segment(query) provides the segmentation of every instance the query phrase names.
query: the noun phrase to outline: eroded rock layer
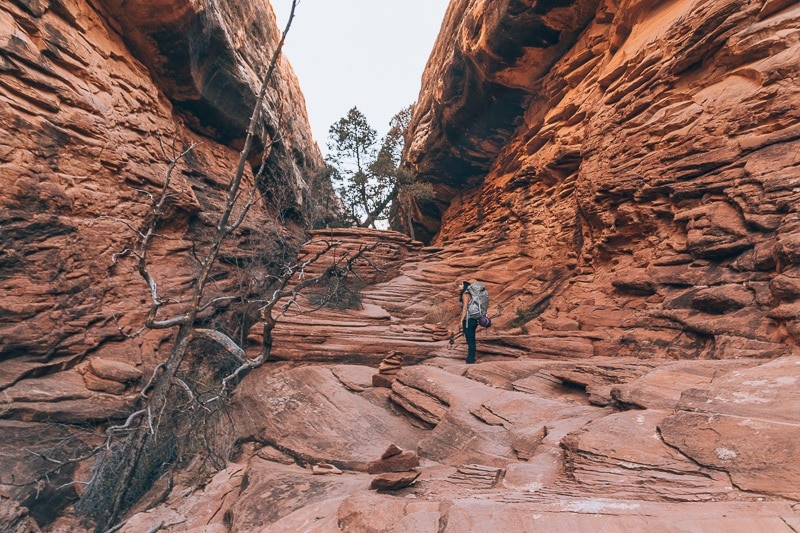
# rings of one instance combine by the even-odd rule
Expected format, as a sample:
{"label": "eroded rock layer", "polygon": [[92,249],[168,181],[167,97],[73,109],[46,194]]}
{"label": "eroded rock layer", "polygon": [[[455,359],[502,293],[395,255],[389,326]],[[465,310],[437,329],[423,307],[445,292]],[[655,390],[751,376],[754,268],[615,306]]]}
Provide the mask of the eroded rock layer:
{"label": "eroded rock layer", "polygon": [[[159,506],[132,515],[121,531],[135,532],[159,526],[178,531],[202,526],[213,529],[332,532],[339,531],[468,531],[488,527],[501,531],[572,530],[696,530],[700,531],[763,530],[791,533],[800,523],[794,462],[797,416],[780,397],[787,392],[786,367],[799,364],[796,355],[767,363],[757,360],[684,362],[680,368],[642,370],[639,377],[617,373],[618,387],[628,387],[631,401],[654,406],[630,410],[592,405],[589,395],[553,377],[577,368],[600,380],[611,365],[635,364],[636,360],[570,359],[549,360],[484,358],[476,365],[465,365],[462,357],[442,357],[400,370],[390,388],[372,386],[368,377],[377,369],[356,365],[275,365],[254,371],[236,396],[234,419],[243,423],[242,437],[248,440],[239,458],[196,491],[178,483]],[[383,450],[411,444],[417,453],[407,452],[413,483],[389,490],[376,488],[372,475]],[[696,372],[699,377],[676,407],[675,375]],[[754,379],[768,384],[742,403],[740,392],[753,389]],[[646,391],[648,385],[662,393]]]}
{"label": "eroded rock layer", "polygon": [[[497,25],[497,13],[478,2],[454,1],[448,15],[462,14],[445,31],[425,74],[420,105],[414,116],[407,158],[425,178],[450,191],[431,204],[420,206],[419,225],[436,230],[435,244],[468,243],[482,260],[473,274],[510,299],[504,318],[531,330],[569,322],[579,331],[603,330],[611,342],[594,343],[597,355],[618,355],[727,358],[741,356],[772,357],[789,353],[797,340],[798,219],[796,179],[800,168],[800,123],[797,73],[800,69],[800,7],[795,2],[674,0],[655,3],[634,1],[602,2],[579,34],[562,33],[558,45],[514,40],[521,47],[504,56],[491,46],[520,18],[511,12],[516,2],[502,2],[510,23]],[[503,88],[524,86],[528,93],[518,113],[498,127],[467,130],[470,113],[489,107],[471,102],[468,94],[456,101],[447,85],[464,73],[463,57],[493,57],[491,73],[475,58],[468,64],[479,94],[503,80]],[[534,2],[521,11],[541,13],[541,21],[582,20],[583,2]],[[544,58],[524,73],[519,64],[527,54]],[[441,151],[445,145],[471,170],[463,170]],[[446,135],[453,130],[466,133],[458,140]],[[513,264],[499,264],[498,257],[513,257]],[[559,46],[571,38],[568,50]]]}
{"label": "eroded rock layer", "polygon": [[[237,159],[235,139],[242,140],[256,94],[279,36],[270,6],[256,2],[241,7],[233,2],[179,2],[108,3],[109,13],[83,2],[9,2],[0,7],[0,84],[2,143],[0,162],[4,186],[1,197],[3,235],[0,257],[4,298],[1,314],[0,359],[22,356],[61,363],[88,352],[135,323],[142,287],[131,278],[129,268],[115,266],[117,258],[151,209],[147,194],[155,194],[163,183],[172,158],[195,144],[171,176],[173,190],[160,232],[175,239],[157,244],[153,264],[166,287],[187,286],[190,272],[176,262],[192,260],[181,253],[215,224],[210,214],[218,212]],[[267,214],[299,212],[308,195],[309,182],[322,167],[320,152],[311,139],[302,98],[289,63],[281,63],[272,82],[259,134],[262,145],[271,142],[263,187],[272,189],[265,209],[258,208],[247,232],[270,225]],[[188,103],[213,111],[193,113]],[[279,175],[284,192],[274,193]],[[226,127],[238,135],[221,134]]]}
{"label": "eroded rock layer", "polygon": [[[396,233],[353,230],[315,232],[298,257],[309,259],[331,242],[330,258],[374,246],[346,287],[356,296],[348,306],[311,311],[329,294],[321,291],[282,310],[274,334],[274,362],[252,371],[238,386],[225,420],[237,437],[224,468],[201,482],[191,470],[164,476],[120,524],[119,531],[526,531],[620,530],[800,531],[797,388],[800,366],[796,345],[800,243],[797,239],[798,85],[800,6],[789,0],[453,1],[429,65],[409,138],[407,159],[439,192],[438,200],[418,206],[416,232],[428,245]],[[155,252],[163,262],[157,273],[173,291],[192,285],[189,266],[174,263],[212,223],[203,214],[220,202],[223,170],[235,157],[235,150],[210,139],[237,144],[232,120],[252,93],[235,67],[210,76],[215,64],[246,55],[240,25],[260,9],[253,4],[231,13],[223,3],[151,3],[170,17],[138,4],[120,21],[117,3],[16,2],[0,7],[3,33],[0,116],[8,132],[0,162],[14,181],[4,192],[3,290],[2,359],[0,526],[79,528],[68,507],[91,474],[87,463],[66,464],[44,484],[54,464],[103,441],[93,425],[130,414],[134,395],[169,339],[155,334],[132,342],[123,336],[143,319],[127,302],[144,296],[134,272],[107,263],[126,241],[114,219],[146,216],[137,190],[158,187],[164,171],[156,133],[204,143],[180,168],[166,239]],[[490,288],[492,328],[478,330],[478,364],[466,366],[464,340],[456,334],[460,280],[478,278]],[[403,483],[374,483],[370,466],[395,447],[415,459]],[[312,160],[300,142],[285,163],[301,169]],[[240,241],[226,256],[235,264],[251,245]],[[259,328],[246,321],[238,326],[257,342]],[[219,101],[219,88],[229,88],[239,101]],[[341,271],[328,272],[336,289]]]}
{"label": "eroded rock layer", "polygon": [[[168,198],[150,250],[149,267],[162,298],[169,300],[164,317],[180,313],[198,270],[198,260],[215,228],[260,85],[280,35],[267,2],[109,2],[14,0],[0,4],[0,308],[0,412],[3,437],[0,498],[23,500],[38,523],[46,526],[74,495],[76,485],[66,482],[52,494],[35,483],[48,467],[82,452],[99,437],[86,426],[128,417],[139,390],[170,347],[171,331],[149,331],[132,338],[142,327],[150,296],[130,251],[137,234],[152,217],[153,201],[170,175]],[[323,166],[320,151],[312,139],[301,92],[289,64],[281,60],[269,86],[251,162],[267,164],[258,186],[264,194],[236,235],[225,245],[209,296],[235,292],[243,276],[257,285],[270,264],[293,260],[305,222],[310,186]],[[203,318],[232,333],[242,326],[226,321],[224,306],[210,307]],[[39,455],[23,449],[33,442],[50,450]],[[253,186],[254,172],[245,168],[244,190]],[[72,466],[61,469],[61,476],[76,474]],[[248,309],[238,309],[236,317],[247,316]],[[257,269],[244,276],[245,264]]]}
{"label": "eroded rock layer", "polygon": [[[171,176],[173,190],[160,233],[171,238],[155,243],[152,268],[163,286],[178,294],[191,284],[191,258],[185,253],[216,223],[210,216],[221,208],[227,183],[236,167],[237,147],[220,144],[206,135],[227,128],[240,130],[248,121],[257,89],[278,37],[270,7],[255,2],[244,11],[229,3],[149,3],[123,9],[115,1],[111,16],[84,3],[17,2],[4,5],[0,11],[3,68],[0,80],[3,139],[1,160],[4,188],[2,194],[2,310],[0,358],[16,360],[16,369],[4,372],[4,388],[25,374],[26,369],[44,362],[64,369],[107,342],[119,341],[118,353],[129,349],[121,334],[141,323],[143,287],[115,254],[123,252],[150,211],[149,198],[165,180],[171,158],[195,144]],[[264,233],[262,240],[268,244],[284,232],[272,218],[299,211],[308,195],[308,182],[321,167],[321,156],[310,135],[301,94],[289,65],[281,62],[268,94],[261,143],[275,141],[268,154],[265,183],[274,194],[246,225],[248,234]],[[219,35],[226,37],[212,47],[221,57],[212,58],[194,48]],[[189,100],[218,111],[199,114],[175,110]],[[242,251],[225,250],[229,256],[252,254],[256,244],[241,240]],[[218,125],[187,127],[183,124],[213,119],[224,114]],[[172,74],[168,84],[163,69],[180,63],[182,75]],[[160,341],[154,338],[136,351],[152,351]],[[129,30],[123,39],[114,29],[121,26]],[[276,227],[274,236],[257,229]],[[181,24],[163,13],[177,14]],[[215,134],[216,140],[231,140]]]}

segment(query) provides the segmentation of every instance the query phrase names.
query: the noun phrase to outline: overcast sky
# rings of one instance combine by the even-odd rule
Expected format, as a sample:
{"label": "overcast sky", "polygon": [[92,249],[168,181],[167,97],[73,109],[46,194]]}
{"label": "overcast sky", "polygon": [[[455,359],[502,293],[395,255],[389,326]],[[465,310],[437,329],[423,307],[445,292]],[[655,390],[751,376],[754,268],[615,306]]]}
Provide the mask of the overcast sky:
{"label": "overcast sky", "polygon": [[[329,127],[345,115],[354,106],[358,107],[381,138],[387,132],[389,121],[394,114],[417,100],[422,72],[439,31],[449,0],[300,0],[286,42],[284,50],[298,77],[305,99],[314,138],[325,154]],[[285,27],[292,0],[271,0],[281,30]]]}

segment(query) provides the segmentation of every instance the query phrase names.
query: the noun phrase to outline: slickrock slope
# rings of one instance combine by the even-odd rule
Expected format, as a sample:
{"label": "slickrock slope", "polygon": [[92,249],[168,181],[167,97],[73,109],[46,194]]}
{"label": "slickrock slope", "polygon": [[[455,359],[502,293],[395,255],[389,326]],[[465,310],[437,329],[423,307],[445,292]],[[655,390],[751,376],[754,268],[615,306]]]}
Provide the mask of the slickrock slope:
{"label": "slickrock slope", "polygon": [[[183,531],[203,527],[213,531],[358,531],[525,531],[607,530],[612,531],[796,531],[800,523],[800,511],[796,504],[796,471],[783,472],[795,452],[774,434],[756,435],[766,419],[749,416],[719,420],[711,444],[706,426],[675,447],[669,435],[675,417],[693,416],[693,411],[656,409],[616,411],[594,405],[545,379],[553,368],[575,366],[575,361],[566,358],[558,362],[530,360],[479,363],[471,367],[447,358],[402,370],[392,390],[371,387],[361,368],[338,365],[293,368],[263,367],[253,374],[239,399],[252,429],[242,456],[203,487],[191,491],[178,483],[163,504],[132,516],[122,531],[136,532],[160,525],[168,530]],[[410,487],[390,492],[371,492],[366,459],[377,457],[385,446],[417,441],[421,475]],[[719,360],[720,377],[704,387],[718,393],[733,380],[747,380],[753,373],[778,379],[766,366],[750,360],[748,372],[726,372],[726,363]],[[488,376],[508,375],[512,391],[480,383]],[[770,466],[750,460],[765,444],[775,442],[782,446],[769,447]],[[315,474],[314,464],[340,466],[342,474]],[[391,413],[389,406],[401,407],[425,430]],[[771,477],[769,492],[754,490],[760,476]],[[759,413],[775,421],[772,402]],[[797,357],[781,360],[783,364],[798,364]]]}
{"label": "slickrock slope", "polygon": [[[216,531],[243,530],[332,532],[339,531],[589,531],[796,531],[800,525],[797,461],[797,382],[800,375],[800,354],[775,358],[687,359],[596,356],[592,346],[609,341],[599,333],[587,334],[562,321],[562,328],[526,333],[500,327],[478,332],[479,364],[466,366],[463,339],[453,345],[434,333],[449,323],[433,323],[431,313],[452,318],[458,309],[450,279],[467,276],[470,247],[425,248],[387,232],[387,266],[399,254],[405,259],[390,278],[362,288],[364,309],[313,313],[305,326],[299,314],[277,332],[285,362],[264,366],[248,376],[235,396],[234,419],[246,444],[238,458],[202,489],[185,496],[187,488],[178,483],[163,504],[132,516],[122,531],[137,532],[157,525],[178,531],[204,526]],[[370,491],[369,464],[391,445],[418,452],[420,475],[411,486],[395,491]],[[372,384],[381,359],[390,353],[404,360],[388,388]],[[335,232],[345,250],[375,243],[376,232],[351,230]],[[331,470],[317,465],[338,467],[342,474],[323,474]],[[362,364],[335,364],[335,357]]]}

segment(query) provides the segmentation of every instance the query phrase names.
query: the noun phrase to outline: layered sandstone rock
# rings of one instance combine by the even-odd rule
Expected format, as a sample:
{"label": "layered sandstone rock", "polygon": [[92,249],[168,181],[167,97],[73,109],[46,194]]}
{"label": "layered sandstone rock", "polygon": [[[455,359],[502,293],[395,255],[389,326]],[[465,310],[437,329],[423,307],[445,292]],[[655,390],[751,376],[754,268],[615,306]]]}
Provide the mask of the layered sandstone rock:
{"label": "layered sandstone rock", "polygon": [[[172,171],[168,200],[150,252],[150,268],[162,297],[174,302],[165,309],[167,315],[179,314],[198,269],[197,260],[213,232],[260,84],[280,35],[269,5],[262,2],[78,2],[12,1],[0,4],[0,294],[0,417],[15,419],[4,422],[2,472],[25,464],[25,474],[0,479],[3,496],[25,501],[40,525],[47,525],[81,487],[62,477],[88,480],[88,471],[74,472],[75,466],[65,466],[50,481],[58,488],[44,498],[36,477],[103,441],[101,434],[35,424],[93,424],[126,419],[155,366],[167,358],[172,332],[152,331],[133,337],[142,327],[150,295],[129,252],[138,231],[152,216],[151,198],[163,187],[172,160],[193,145]],[[288,62],[281,60],[270,84],[251,164],[267,163],[257,186],[268,192],[225,248],[208,295],[233,294],[242,287],[258,290],[258,277],[231,265],[252,265],[262,278],[272,263],[299,241],[313,179],[323,167],[321,154],[312,140],[301,93]],[[209,308],[203,320],[214,318],[218,327],[232,333],[239,328],[220,307]],[[251,188],[255,179],[248,164],[243,186]],[[255,313],[238,308],[236,317]]]}
{"label": "layered sandstone rock", "polygon": [[377,490],[398,490],[409,486],[420,476],[419,465],[419,458],[416,452],[411,450],[403,450],[392,443],[384,452],[379,459],[374,460],[369,463],[367,469],[368,473],[375,474],[370,485],[370,489]]}
{"label": "layered sandstone rock", "polygon": [[[797,378],[797,357],[684,360],[593,356],[554,342],[578,338],[588,343],[608,341],[599,335],[581,337],[565,322],[553,321],[559,328],[525,336],[531,343],[527,349],[517,330],[501,328],[478,336],[478,365],[465,365],[463,343],[451,350],[446,340],[428,340],[429,360],[402,365],[389,388],[372,386],[372,378],[381,359],[359,355],[374,366],[309,364],[325,351],[318,346],[305,363],[284,362],[262,367],[248,375],[236,392],[231,419],[244,443],[236,460],[201,490],[176,485],[163,503],[131,517],[126,532],[168,524],[178,529],[203,522],[207,528],[276,529],[333,532],[341,529],[411,531],[465,530],[479,523],[506,530],[526,529],[534,516],[536,525],[554,529],[668,529],[679,522],[681,528],[720,532],[738,528],[789,532],[799,524],[793,456],[799,451],[792,430],[797,425],[793,387]],[[466,275],[465,266],[452,266],[453,249],[418,249],[391,279],[364,287],[363,300],[408,327],[386,337],[374,331],[371,342],[383,342],[378,355],[415,334],[413,325],[427,322],[400,287],[412,286],[432,294],[445,277]],[[320,328],[343,327],[361,311],[331,310]],[[540,355],[531,339],[548,340],[562,351]],[[332,334],[341,349],[356,350],[362,340]],[[379,483],[368,473],[392,468],[413,470],[381,477]],[[319,476],[319,464],[330,465],[343,472],[335,476]],[[371,492],[370,488],[393,489],[393,494]],[[375,237],[368,232],[361,236],[365,243]]]}
{"label": "layered sandstone rock", "polygon": [[[681,371],[706,376],[706,384],[689,384],[677,409],[662,406],[627,410],[593,405],[585,391],[578,395],[566,385],[556,392],[546,380],[520,388],[516,385],[552,366],[552,361],[508,360],[471,365],[444,358],[401,370],[392,388],[391,402],[410,418],[427,421],[425,431],[391,412],[384,388],[365,385],[358,391],[332,376],[355,375],[353,366],[263,367],[248,376],[237,400],[236,422],[251,427],[241,434],[250,442],[242,448],[242,457],[194,492],[177,485],[165,502],[131,517],[123,531],[138,531],[163,523],[179,529],[202,523],[213,531],[234,523],[234,528],[331,532],[343,529],[409,531],[463,531],[478,523],[503,530],[530,530],[531,523],[554,530],[587,529],[683,529],[720,532],[740,529],[790,532],[800,523],[792,458],[797,446],[779,437],[779,424],[790,432],[795,418],[786,374],[787,366],[797,364],[796,357],[765,363],[761,361],[686,361]],[[605,360],[564,359],[558,364],[604,375]],[[658,380],[659,368],[619,378],[634,389]],[[344,470],[339,476],[319,476],[311,465],[323,460]],[[478,376],[507,376],[514,390],[478,382]],[[296,461],[294,466],[278,458],[277,450]],[[715,431],[709,432],[698,418],[708,418]],[[393,494],[373,492],[369,489],[394,489]],[[775,452],[775,462],[763,460]]]}
{"label": "layered sandstone rock", "polygon": [[362,382],[362,392],[353,392],[339,377],[342,372],[320,366],[282,367],[271,366],[257,369],[255,379],[245,380],[237,394],[233,405],[234,415],[239,422],[237,430],[242,439],[268,444],[280,450],[289,451],[291,456],[303,464],[329,463],[337,467],[350,470],[367,471],[369,463],[380,456],[392,442],[406,449],[412,449],[419,438],[419,430],[409,426],[401,416],[388,416],[382,405],[389,393],[387,389],[373,387]]}
{"label": "layered sandstone rock", "polygon": [[[316,233],[299,257],[310,258],[333,240],[344,254],[383,242],[360,268],[359,304],[307,313],[315,303],[288,308],[275,329],[274,363],[251,372],[237,388],[226,419],[238,437],[227,466],[201,484],[191,473],[164,477],[128,516],[120,531],[183,530],[367,531],[598,530],[799,531],[796,414],[798,282],[794,175],[798,164],[798,7],[788,0],[503,2],[453,1],[427,71],[405,158],[441,193],[436,201],[418,206],[416,233],[434,244],[427,247],[398,234],[354,231]],[[192,284],[174,260],[210,222],[203,214],[220,200],[218,173],[236,154],[208,139],[237,140],[219,119],[240,104],[220,101],[208,62],[178,64],[180,50],[194,50],[197,24],[219,37],[222,20],[246,21],[259,7],[230,12],[223,3],[171,4],[170,19],[159,20],[142,5],[131,9],[131,19],[113,23],[126,38],[117,39],[91,6],[17,2],[0,8],[6,28],[3,60],[17,70],[0,78],[13,109],[0,111],[9,132],[26,126],[35,136],[15,138],[0,162],[17,172],[7,210],[14,248],[4,247],[5,339],[24,339],[4,349],[2,423],[3,468],[24,486],[103,438],[77,424],[125,417],[132,409],[137,374],[104,368],[102,361],[126,361],[146,376],[165,340],[160,335],[126,340],[137,318],[126,305],[137,277],[96,259],[118,251],[124,240],[100,214],[145,216],[136,188],[157,187],[163,169],[150,133],[178,130],[188,141],[204,140],[196,158],[182,166],[165,240],[157,251],[165,265],[158,273],[174,291]],[[91,474],[75,466],[63,466],[48,493],[1,487],[0,514],[8,524],[49,524]],[[460,338],[450,347],[443,332],[458,326],[457,282],[477,277],[490,288],[493,327],[478,331],[478,365],[463,365],[466,349]],[[369,466],[392,442],[418,457],[414,483],[391,495],[370,490]],[[372,376],[391,350],[405,356],[389,388],[373,386]],[[53,28],[77,27],[105,48],[58,44]],[[61,84],[48,94],[48,70],[33,69],[34,59],[52,60]],[[231,26],[232,62],[240,66],[245,35]],[[216,79],[248,100],[235,68]],[[41,91],[22,91],[16,79],[30,79]],[[164,36],[168,25],[184,29],[186,37]],[[173,112],[187,115],[187,127],[174,126]],[[209,110],[203,123],[190,120],[195,109]],[[65,422],[54,430],[40,423],[45,420]],[[75,269],[88,257],[94,270]]]}
{"label": "layered sandstone rock", "polygon": [[411,135],[406,150],[405,160],[424,177],[433,177],[438,190],[436,199],[423,207],[416,221],[416,234],[428,241],[438,230],[441,214],[459,190],[479,182],[523,118],[527,107],[540,85],[539,79],[568,51],[586,25],[595,17],[599,0],[576,0],[552,5],[548,2],[529,3],[517,0],[486,1],[454,0],[449,5],[442,28],[423,75],[422,87],[410,125]]}
{"label": "layered sandstone rock", "polygon": [[[172,174],[172,194],[161,232],[170,239],[154,244],[152,266],[162,285],[177,296],[191,283],[192,259],[183,252],[205,238],[224,199],[224,189],[235,168],[237,156],[233,139],[192,125],[214,113],[191,114],[191,106],[176,109],[175,104],[195,99],[202,108],[236,104],[236,109],[219,110],[227,127],[237,129],[248,120],[265,66],[278,36],[269,7],[244,9],[224,3],[149,2],[113,15],[79,2],[50,8],[49,3],[21,2],[2,6],[0,24],[3,62],[1,127],[4,133],[2,213],[5,239],[2,252],[4,304],[0,350],[4,359],[20,356],[14,380],[44,361],[56,369],[72,365],[86,353],[102,345],[130,362],[149,357],[160,339],[148,339],[143,346],[130,346],[121,334],[139,329],[143,288],[116,253],[122,252],[135,234],[125,224],[137,229],[151,210],[147,195],[155,193],[164,181],[169,161],[191,144],[196,145]],[[281,63],[268,95],[264,122],[273,131],[261,132],[263,142],[275,141],[267,156],[266,178],[287,185],[284,198],[272,198],[272,215],[300,209],[307,183],[322,166],[320,153],[310,137],[303,101],[289,65]],[[275,235],[262,236],[268,241],[283,232],[264,210],[257,209],[247,227],[248,234],[273,225]],[[210,57],[192,48],[221,35],[231,37],[212,46],[221,57]],[[183,65],[181,79],[166,83],[159,65]],[[237,246],[247,246],[254,241],[241,236]],[[226,255],[247,255],[248,251],[225,250]],[[243,96],[234,99],[222,92],[223,88]],[[180,14],[181,25],[163,13]],[[116,34],[118,23],[131,33]],[[193,85],[178,90],[175,83]],[[174,46],[174,39],[190,48]]]}
{"label": "layered sandstone rock", "polygon": [[[477,274],[508,306],[496,325],[523,325],[531,334],[570,322],[574,331],[603,333],[606,339],[592,339],[594,355],[689,358],[775,357],[788,354],[795,343],[797,194],[793,181],[798,163],[800,117],[795,110],[800,94],[791,74],[799,69],[798,5],[774,0],[645,2],[629,0],[593,4],[577,1],[558,4],[505,2],[490,11],[480,2],[453,1],[443,33],[424,75],[420,102],[413,119],[406,161],[442,192],[436,202],[420,206],[416,235],[436,233],[435,244],[465,253],[462,265],[481,265]],[[551,42],[525,40],[545,26],[559,37]],[[503,104],[514,110],[506,115],[495,110]],[[559,27],[566,19],[577,33]],[[523,90],[522,97],[508,97],[513,90]]]}
{"label": "layered sandstone rock", "polygon": [[372,381],[373,385],[378,386],[390,387],[401,367],[403,362],[402,355],[393,351],[382,360],[378,368],[378,373],[372,376]]}

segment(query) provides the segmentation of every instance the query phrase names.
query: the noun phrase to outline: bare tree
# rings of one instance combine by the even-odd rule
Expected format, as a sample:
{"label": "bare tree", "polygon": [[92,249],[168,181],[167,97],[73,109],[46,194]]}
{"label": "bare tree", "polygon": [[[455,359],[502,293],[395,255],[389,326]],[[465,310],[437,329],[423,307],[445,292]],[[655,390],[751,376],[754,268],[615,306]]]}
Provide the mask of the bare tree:
{"label": "bare tree", "polygon": [[[168,164],[163,186],[157,195],[151,195],[152,213],[141,230],[125,220],[119,220],[137,233],[137,244],[115,255],[114,262],[126,257],[135,258],[137,271],[148,287],[149,307],[144,326],[148,329],[175,331],[173,344],[167,360],[157,366],[150,380],[141,392],[139,406],[123,423],[109,428],[106,448],[96,463],[92,476],[75,509],[94,525],[97,531],[105,531],[112,527],[164,471],[164,467],[176,460],[175,453],[181,416],[193,410],[210,411],[227,400],[233,388],[249,371],[263,364],[269,357],[272,346],[272,332],[277,320],[272,313],[281,301],[283,309],[296,304],[302,289],[324,281],[325,276],[334,271],[349,271],[368,248],[343,258],[319,276],[304,279],[290,286],[290,282],[327,251],[338,246],[336,242],[328,241],[316,256],[300,264],[284,267],[282,272],[270,277],[271,294],[260,304],[260,314],[263,321],[263,341],[258,354],[247,354],[243,335],[236,341],[220,330],[200,326],[199,315],[225,298],[206,298],[206,289],[224,241],[240,227],[251,208],[260,198],[256,184],[265,167],[266,156],[274,140],[266,144],[261,166],[249,191],[241,191],[250,152],[262,119],[261,113],[267,87],[276,67],[299,0],[293,0],[288,21],[261,83],[237,166],[228,186],[225,203],[206,253],[199,260],[199,269],[189,300],[179,315],[165,317],[161,316],[171,301],[160,293],[157,281],[152,273],[148,253],[162,219],[166,204],[171,195],[171,176],[182,160],[194,149],[194,144],[168,155]],[[192,347],[209,343],[225,354],[225,363],[219,362],[217,370],[211,378],[215,381],[200,395],[180,375],[181,364],[191,355]]]}

